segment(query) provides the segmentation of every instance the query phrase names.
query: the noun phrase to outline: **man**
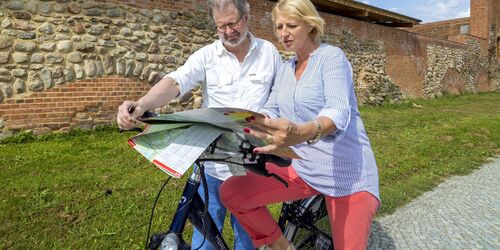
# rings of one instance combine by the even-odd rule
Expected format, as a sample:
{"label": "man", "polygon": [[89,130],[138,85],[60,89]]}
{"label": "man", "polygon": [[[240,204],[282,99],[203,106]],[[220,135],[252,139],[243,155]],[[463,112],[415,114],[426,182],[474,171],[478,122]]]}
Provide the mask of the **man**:
{"label": "man", "polygon": [[[250,8],[246,0],[207,0],[208,6],[215,25],[219,40],[200,49],[191,55],[183,66],[168,75],[150,89],[148,93],[136,102],[126,101],[118,108],[117,122],[121,129],[130,129],[137,123],[136,118],[141,116],[144,112],[166,104],[175,97],[183,95],[192,89],[200,82],[204,98],[203,107],[232,107],[243,108],[256,111],[266,102],[273,82],[275,73],[281,62],[281,58],[277,50],[270,42],[256,38],[248,32],[249,14]],[[223,227],[226,211],[219,199],[218,188],[223,181],[231,176],[228,166],[212,162],[206,162],[205,168],[209,197],[209,211],[220,231]],[[235,238],[234,249],[254,249],[249,237],[232,215],[231,222]],[[195,230],[192,243],[193,248],[200,247],[203,241],[203,235]],[[206,239],[201,249],[214,249]],[[199,192],[203,198],[203,186],[200,185]],[[134,106],[134,111],[129,115],[130,108]]]}

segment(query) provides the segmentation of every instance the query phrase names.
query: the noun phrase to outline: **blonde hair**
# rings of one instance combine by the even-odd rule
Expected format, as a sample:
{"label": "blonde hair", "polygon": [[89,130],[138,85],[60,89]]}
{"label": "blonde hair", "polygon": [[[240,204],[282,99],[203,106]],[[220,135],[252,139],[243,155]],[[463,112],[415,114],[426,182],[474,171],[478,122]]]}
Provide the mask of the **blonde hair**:
{"label": "blonde hair", "polygon": [[277,16],[277,11],[286,16],[294,18],[301,20],[314,27],[310,34],[317,43],[321,43],[321,39],[324,34],[324,27],[325,23],[324,19],[320,17],[316,9],[312,3],[308,0],[279,0],[274,7],[272,11],[272,18],[274,30],[275,35],[278,37],[278,34],[276,30],[275,23]]}

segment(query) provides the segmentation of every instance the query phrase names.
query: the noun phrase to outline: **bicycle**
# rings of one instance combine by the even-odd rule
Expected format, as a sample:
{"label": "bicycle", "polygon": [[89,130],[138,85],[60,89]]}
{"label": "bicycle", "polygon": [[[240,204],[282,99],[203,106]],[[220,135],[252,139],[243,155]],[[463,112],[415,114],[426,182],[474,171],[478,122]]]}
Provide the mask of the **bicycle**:
{"label": "bicycle", "polygon": [[[200,184],[206,185],[204,170],[204,162],[213,161],[229,163],[240,165],[253,172],[260,175],[274,178],[288,187],[288,183],[275,174],[269,173],[265,167],[267,162],[283,167],[291,165],[291,160],[272,155],[253,153],[254,146],[247,140],[242,138],[237,152],[231,152],[217,147],[218,138],[205,151],[204,158],[198,158],[191,174],[186,183],[177,208],[168,230],[162,233],[155,233],[150,237],[150,230],[156,204],[163,189],[170,180],[170,176],[161,187],[153,205],[146,243],[146,249],[192,249],[182,236],[187,220],[205,236],[203,241],[198,248],[207,240],[217,249],[223,250],[230,249],[207,211],[208,203],[204,203],[197,191]],[[330,233],[326,207],[323,195],[317,195],[306,199],[283,203],[278,221],[279,225],[287,239],[294,244],[297,249],[333,249],[333,244]],[[204,201],[208,201],[208,195],[206,186],[205,187]],[[149,112],[146,116],[154,116]],[[326,224],[323,219],[327,219]]]}
{"label": "bicycle", "polygon": [[283,203],[278,221],[278,223],[286,239],[293,243],[296,249],[309,249],[328,250],[333,249],[333,241],[330,233],[328,213],[323,195],[316,195],[305,199]]}

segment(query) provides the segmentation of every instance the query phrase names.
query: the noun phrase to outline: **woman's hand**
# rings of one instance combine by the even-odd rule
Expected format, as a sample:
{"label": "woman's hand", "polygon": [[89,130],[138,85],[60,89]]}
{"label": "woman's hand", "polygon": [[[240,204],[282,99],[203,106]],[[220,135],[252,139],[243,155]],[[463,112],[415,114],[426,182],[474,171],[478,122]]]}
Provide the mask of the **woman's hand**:
{"label": "woman's hand", "polygon": [[268,145],[256,148],[253,152],[260,153],[271,153],[280,148],[298,144],[307,140],[310,133],[310,130],[307,124],[296,124],[284,118],[275,119],[267,118],[256,118],[252,117],[251,119],[246,119],[255,127],[251,128],[245,128],[244,132],[249,135],[264,140]]}
{"label": "woman's hand", "polygon": [[141,123],[136,119],[141,116],[142,116],[145,111],[142,107],[139,102],[125,101],[119,106],[117,116],[117,123],[120,128],[120,129],[127,130],[131,129],[137,125],[139,123]]}

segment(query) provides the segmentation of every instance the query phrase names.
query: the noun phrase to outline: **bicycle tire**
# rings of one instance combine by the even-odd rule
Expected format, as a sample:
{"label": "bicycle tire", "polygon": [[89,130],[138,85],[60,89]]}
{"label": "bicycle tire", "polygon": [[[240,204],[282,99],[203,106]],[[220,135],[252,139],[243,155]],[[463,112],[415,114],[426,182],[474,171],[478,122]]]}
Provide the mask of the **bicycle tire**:
{"label": "bicycle tire", "polygon": [[327,208],[324,200],[324,196],[320,195],[317,195],[309,198],[287,204],[289,209],[287,215],[284,215],[286,219],[286,224],[284,228],[284,235],[289,241],[293,243],[296,249],[306,250],[310,249],[327,250],[333,249],[333,243],[330,230]]}

